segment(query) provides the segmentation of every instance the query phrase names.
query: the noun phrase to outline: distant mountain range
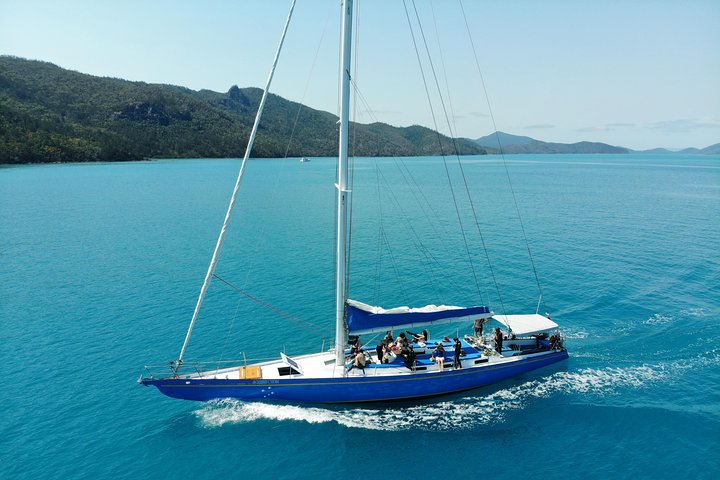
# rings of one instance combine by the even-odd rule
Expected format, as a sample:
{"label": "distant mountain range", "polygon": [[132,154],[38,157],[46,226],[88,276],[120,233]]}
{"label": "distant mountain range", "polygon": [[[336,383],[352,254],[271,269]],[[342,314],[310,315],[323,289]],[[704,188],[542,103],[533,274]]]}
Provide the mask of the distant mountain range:
{"label": "distant mountain range", "polygon": [[577,154],[592,154],[596,153],[611,154],[643,153],[664,154],[704,154],[711,155],[720,154],[720,143],[712,145],[702,149],[688,148],[678,151],[672,151],[661,148],[657,148],[649,150],[636,151],[623,147],[594,142],[580,142],[571,144],[543,142],[526,136],[518,136],[498,131],[498,132],[473,140],[479,145],[498,151],[502,145],[502,152],[508,154],[564,154],[568,153]]}
{"label": "distant mountain range", "polygon": [[[94,76],[64,69],[50,63],[0,55],[0,164],[134,160],[152,158],[183,158],[238,157],[243,155],[262,93],[261,89],[232,87],[224,93]],[[443,136],[428,128],[419,126],[395,127],[382,123],[353,124],[351,153],[357,156],[421,156],[454,153],[465,155],[499,153],[498,136],[504,153],[630,153],[630,149],[598,143],[583,142],[572,144],[549,143],[501,132],[475,140]],[[271,94],[268,98],[263,119],[252,153],[253,157],[337,156],[337,116],[307,107]],[[720,143],[701,150],[688,148],[680,153],[720,153]],[[674,151],[652,150],[653,154]]]}

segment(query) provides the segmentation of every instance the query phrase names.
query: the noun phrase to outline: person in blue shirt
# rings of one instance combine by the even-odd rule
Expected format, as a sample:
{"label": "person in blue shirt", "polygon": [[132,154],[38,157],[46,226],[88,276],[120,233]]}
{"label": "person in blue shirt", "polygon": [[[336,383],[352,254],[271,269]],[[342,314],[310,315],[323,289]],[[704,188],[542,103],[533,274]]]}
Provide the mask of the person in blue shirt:
{"label": "person in blue shirt", "polygon": [[437,342],[437,347],[433,351],[431,358],[431,360],[434,360],[437,364],[440,371],[443,371],[444,367],[444,362],[445,350],[442,342]]}

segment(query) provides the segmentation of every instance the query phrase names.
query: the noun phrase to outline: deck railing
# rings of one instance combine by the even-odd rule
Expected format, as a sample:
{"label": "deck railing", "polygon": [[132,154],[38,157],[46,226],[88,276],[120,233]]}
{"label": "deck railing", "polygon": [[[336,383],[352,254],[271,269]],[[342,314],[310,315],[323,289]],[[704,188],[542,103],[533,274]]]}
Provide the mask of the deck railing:
{"label": "deck railing", "polygon": [[247,358],[243,353],[243,359],[212,361],[197,361],[191,360],[183,362],[180,368],[175,368],[174,363],[148,365],[144,366],[144,370],[145,374],[141,375],[140,380],[145,378],[182,377],[200,374],[212,375],[237,367],[277,360],[277,357],[257,358]]}

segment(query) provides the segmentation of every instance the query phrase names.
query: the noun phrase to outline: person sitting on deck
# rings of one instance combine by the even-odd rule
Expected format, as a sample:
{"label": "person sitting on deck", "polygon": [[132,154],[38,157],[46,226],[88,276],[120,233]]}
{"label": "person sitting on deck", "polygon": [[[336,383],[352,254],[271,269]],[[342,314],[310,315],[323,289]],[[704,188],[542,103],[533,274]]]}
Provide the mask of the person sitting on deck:
{"label": "person sitting on deck", "polygon": [[359,350],[359,346],[356,344],[351,345],[351,346],[349,355],[346,360],[353,361],[357,354]]}
{"label": "person sitting on deck", "polygon": [[428,338],[429,334],[427,330],[424,330],[419,334],[408,331],[406,332],[409,334],[413,336],[413,343],[423,344],[428,341]]}
{"label": "person sitting on deck", "polygon": [[354,357],[353,361],[347,369],[348,372],[354,368],[358,368],[363,371],[364,375],[364,369],[366,365],[366,360],[365,353],[363,349],[359,349]]}
{"label": "person sitting on deck", "polygon": [[392,345],[394,342],[394,338],[391,330],[389,330],[386,333],[386,337],[385,335],[384,340],[388,345]]}
{"label": "person sitting on deck", "polygon": [[443,371],[444,367],[444,362],[445,350],[442,342],[437,342],[437,346],[432,353],[431,360],[436,362],[440,371]]}
{"label": "person sitting on deck", "polygon": [[396,338],[395,348],[392,350],[397,354],[401,354],[405,351],[407,350],[408,342],[406,337],[404,333],[400,333],[397,339]]}
{"label": "person sitting on deck", "polygon": [[544,340],[548,338],[548,334],[546,333],[541,333],[539,334],[534,334],[530,335],[535,339],[535,348],[540,350],[541,346],[541,341]]}

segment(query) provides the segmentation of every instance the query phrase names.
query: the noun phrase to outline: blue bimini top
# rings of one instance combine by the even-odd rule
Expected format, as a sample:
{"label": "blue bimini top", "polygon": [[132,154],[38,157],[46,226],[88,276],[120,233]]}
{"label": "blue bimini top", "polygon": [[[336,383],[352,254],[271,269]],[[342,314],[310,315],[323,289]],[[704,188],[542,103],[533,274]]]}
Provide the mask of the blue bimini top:
{"label": "blue bimini top", "polygon": [[462,307],[441,305],[442,306],[430,305],[420,308],[399,307],[387,310],[382,308],[368,305],[348,299],[347,303],[348,333],[357,334],[375,333],[393,329],[404,329],[460,322],[478,318],[487,318],[494,315],[487,306]]}

